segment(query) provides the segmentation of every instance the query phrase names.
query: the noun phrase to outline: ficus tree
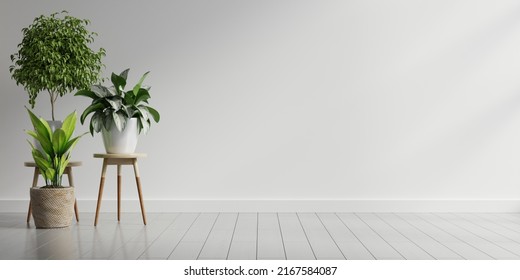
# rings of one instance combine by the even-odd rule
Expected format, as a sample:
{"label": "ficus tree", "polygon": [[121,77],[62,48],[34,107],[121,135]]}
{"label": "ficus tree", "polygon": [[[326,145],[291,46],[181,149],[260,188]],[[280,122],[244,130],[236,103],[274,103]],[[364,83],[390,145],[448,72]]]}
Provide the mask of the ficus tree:
{"label": "ficus tree", "polygon": [[90,31],[86,28],[90,21],[69,16],[67,10],[59,13],[54,13],[49,16],[42,15],[34,19],[33,23],[27,27],[22,29],[23,37],[22,41],[18,46],[18,51],[10,56],[12,63],[9,69],[12,77],[18,85],[22,85],[29,95],[29,104],[34,108],[38,94],[43,91],[47,91],[50,99],[52,120],[55,120],[55,106],[58,98],[70,92],[88,88],[93,84],[101,80],[100,75],[101,69],[104,65],[101,60],[106,55],[103,47],[96,51],[92,50],[89,45],[93,43],[97,33]]}

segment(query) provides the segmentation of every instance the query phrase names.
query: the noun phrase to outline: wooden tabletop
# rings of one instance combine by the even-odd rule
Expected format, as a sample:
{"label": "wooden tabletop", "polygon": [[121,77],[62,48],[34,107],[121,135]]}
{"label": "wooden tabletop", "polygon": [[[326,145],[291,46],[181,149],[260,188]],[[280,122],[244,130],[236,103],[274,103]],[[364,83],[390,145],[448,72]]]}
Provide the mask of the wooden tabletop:
{"label": "wooden tabletop", "polygon": [[[77,167],[82,165],[82,162],[80,161],[69,161],[67,167]],[[38,166],[34,163],[36,162],[24,162],[24,166],[29,167],[36,167]]]}
{"label": "wooden tabletop", "polygon": [[142,158],[147,157],[147,154],[141,153],[123,154],[108,154],[96,153],[98,154],[94,154],[94,158],[98,158],[115,159]]}

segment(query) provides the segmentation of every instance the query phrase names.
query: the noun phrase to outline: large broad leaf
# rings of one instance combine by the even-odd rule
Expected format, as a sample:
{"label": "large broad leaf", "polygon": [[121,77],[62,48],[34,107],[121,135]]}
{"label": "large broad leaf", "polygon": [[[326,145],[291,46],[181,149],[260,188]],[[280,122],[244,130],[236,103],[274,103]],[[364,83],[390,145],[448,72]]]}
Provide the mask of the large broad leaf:
{"label": "large broad leaf", "polygon": [[135,108],[139,113],[138,112],[139,117],[144,119],[144,120],[148,121],[150,117],[149,116],[148,112],[144,106],[134,106]]}
{"label": "large broad leaf", "polygon": [[159,112],[151,107],[147,106],[145,106],[145,107],[152,116],[154,120],[154,121],[158,123],[160,120],[160,116]]}
{"label": "large broad leaf", "polygon": [[52,165],[52,161],[50,159],[46,159],[41,157],[33,150],[33,158],[40,171],[42,175],[46,180],[46,181],[50,181],[54,179],[55,172]]}
{"label": "large broad leaf", "polygon": [[114,123],[113,119],[113,115],[111,111],[106,110],[104,114],[106,114],[105,115],[101,117],[102,123],[103,123],[103,127],[108,131],[112,128],[112,126]]}
{"label": "large broad leaf", "polygon": [[46,139],[50,140],[51,134],[50,128],[48,128],[48,123],[46,127],[44,123],[45,122],[44,120],[39,118],[33,113],[28,109],[27,110],[30,116],[30,118],[36,133]]}
{"label": "large broad leaf", "polygon": [[77,118],[76,112],[73,112],[66,117],[62,125],[61,129],[65,132],[66,140],[67,141],[69,140],[72,135],[74,131]]}
{"label": "large broad leaf", "polygon": [[51,141],[47,139],[33,131],[26,131],[27,134],[31,136],[37,141],[41,144],[40,145],[45,153],[51,156],[54,154],[54,153]]}
{"label": "large broad leaf", "polygon": [[118,96],[113,96],[115,97],[106,98],[103,100],[107,101],[108,105],[109,103],[110,105],[114,111],[117,111],[121,109],[122,103],[122,98]]}
{"label": "large broad leaf", "polygon": [[53,132],[53,139],[52,143],[56,156],[60,157],[61,156],[64,154],[63,148],[65,147],[67,141],[66,136],[66,135],[63,129],[60,128],[60,129],[55,130],[54,134]]}
{"label": "large broad leaf", "polygon": [[51,162],[49,158],[42,155],[41,152],[36,149],[33,149],[32,152],[33,158],[39,169],[44,170],[49,169],[47,168],[52,168]]}
{"label": "large broad leaf", "polygon": [[128,69],[130,68],[126,69],[119,74],[119,76],[125,79],[126,80],[127,80],[128,74],[130,69]]}
{"label": "large broad leaf", "polygon": [[124,98],[125,105],[129,105],[128,106],[136,104],[135,103],[135,97],[132,92],[128,91],[130,92],[125,93]]}
{"label": "large broad leaf", "polygon": [[90,90],[82,90],[78,91],[75,95],[76,96],[83,96],[88,97],[95,100],[96,99],[99,97],[92,91]]}
{"label": "large broad leaf", "polygon": [[83,133],[83,134],[76,137],[72,139],[67,142],[64,148],[64,151],[69,152],[73,149],[80,139],[83,136],[88,133]]}
{"label": "large broad leaf", "polygon": [[94,133],[94,132],[99,133],[101,130],[103,121],[102,120],[102,112],[96,112],[92,117],[90,123],[90,132],[92,135],[93,137]]}
{"label": "large broad leaf", "polygon": [[40,118],[40,120],[43,125],[47,131],[49,135],[52,135],[52,129],[50,127],[49,123],[42,118]]}
{"label": "large broad leaf", "polygon": [[95,95],[101,98],[114,95],[107,87],[100,85],[94,85],[92,86],[91,87],[91,91],[94,92]]}
{"label": "large broad leaf", "polygon": [[84,124],[84,122],[87,116],[91,113],[96,111],[100,111],[104,109],[104,108],[103,104],[99,103],[93,103],[85,109],[80,118],[81,125],[82,124]]}
{"label": "large broad leaf", "polygon": [[117,91],[115,87],[111,86],[113,87],[109,87],[106,89],[110,92],[110,96],[120,96],[121,94],[121,93]]}
{"label": "large broad leaf", "polygon": [[122,130],[124,130],[126,126],[127,122],[128,119],[126,115],[125,115],[126,113],[122,111],[119,111],[115,113],[118,115],[118,116],[121,122],[121,126]]}
{"label": "large broad leaf", "polygon": [[[54,183],[55,179],[56,171],[54,168],[48,168],[50,169],[46,169],[42,174],[47,180],[50,180]],[[56,183],[55,183],[56,186],[58,184]]]}
{"label": "large broad leaf", "polygon": [[118,94],[120,95],[126,85],[126,79],[114,73],[112,73],[111,78],[111,80]]}
{"label": "large broad leaf", "polygon": [[67,167],[69,160],[69,156],[67,155],[65,155],[60,158],[60,163],[58,171],[58,175],[61,177],[64,173],[64,172]]}
{"label": "large broad leaf", "polygon": [[115,125],[117,129],[117,130],[121,132],[123,129],[123,121],[121,117],[117,112],[113,112],[112,115],[113,120]]}
{"label": "large broad leaf", "polygon": [[144,74],[143,75],[137,84],[134,86],[133,91],[134,95],[137,95],[138,92],[141,87],[142,84],[146,77],[149,73],[151,71],[149,71]]}
{"label": "large broad leaf", "polygon": [[142,88],[140,90],[139,88],[137,95],[136,95],[134,104],[137,105],[139,105],[139,103],[148,100],[150,98],[150,94],[149,93],[146,89]]}
{"label": "large broad leaf", "polygon": [[34,146],[31,142],[27,140],[27,141],[31,147],[31,149],[33,157],[41,157],[42,159],[46,159],[46,160],[50,158],[49,155],[43,153]]}
{"label": "large broad leaf", "polygon": [[139,118],[138,119],[138,129],[139,133],[144,132],[142,133],[147,134],[148,131],[150,126],[149,121],[145,120],[145,119],[141,117]]}

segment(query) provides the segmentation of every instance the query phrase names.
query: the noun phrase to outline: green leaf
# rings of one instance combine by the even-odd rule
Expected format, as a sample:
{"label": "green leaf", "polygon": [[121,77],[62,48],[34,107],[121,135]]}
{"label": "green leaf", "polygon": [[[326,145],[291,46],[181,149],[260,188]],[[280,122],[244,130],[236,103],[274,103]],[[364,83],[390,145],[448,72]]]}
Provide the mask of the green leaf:
{"label": "green leaf", "polygon": [[92,85],[91,87],[91,91],[94,92],[95,95],[101,98],[114,95],[107,87],[100,85]]}
{"label": "green leaf", "polygon": [[74,138],[73,138],[67,142],[64,148],[64,151],[69,152],[74,148],[82,136],[83,136],[89,132],[86,132]]}
{"label": "green leaf", "polygon": [[50,127],[49,123],[42,118],[40,118],[40,120],[43,125],[47,131],[50,137],[51,134],[52,136],[52,129]]}
{"label": "green leaf", "polygon": [[52,166],[49,162],[49,161],[41,157],[36,155],[33,152],[33,159],[34,159],[36,164],[40,170],[44,171],[52,168]]}
{"label": "green leaf", "polygon": [[150,126],[148,121],[142,117],[141,117],[139,118],[138,119],[138,127],[139,133],[144,132],[142,133],[147,134],[148,130],[149,130],[149,126]]}
{"label": "green leaf", "polygon": [[45,126],[44,122],[47,122],[46,121],[39,118],[35,115],[28,109],[26,110],[29,112],[30,118],[36,133],[46,139],[49,139],[50,141],[50,129],[47,123],[47,126]]}
{"label": "green leaf", "polygon": [[69,158],[68,156],[65,156],[61,157],[61,158],[59,166],[61,166],[60,167],[58,171],[60,173],[58,173],[60,177],[63,175],[66,168],[69,162]]}
{"label": "green leaf", "polygon": [[134,105],[135,103],[135,99],[133,93],[134,92],[129,92],[125,93],[124,97],[124,101],[125,105]]}
{"label": "green leaf", "polygon": [[151,71],[149,71],[144,74],[143,75],[137,84],[134,86],[133,91],[134,95],[137,95],[138,92],[141,87],[142,84],[146,77],[150,72]]}
{"label": "green leaf", "polygon": [[134,105],[139,105],[140,102],[145,101],[150,98],[150,96],[149,92],[145,89],[141,88],[142,89],[139,89],[135,99]]}
{"label": "green leaf", "polygon": [[65,132],[66,140],[64,141],[68,141],[72,135],[75,129],[76,120],[77,120],[76,112],[73,112],[66,117],[63,123],[61,129]]}
{"label": "green leaf", "polygon": [[98,133],[101,131],[102,123],[102,113],[100,112],[96,112],[92,117],[90,123],[90,132],[93,137],[94,133],[94,132]]}
{"label": "green leaf", "polygon": [[95,93],[90,90],[81,90],[79,91],[75,94],[73,95],[78,96],[83,96],[88,97],[95,100],[95,99],[99,98],[98,97]]}
{"label": "green leaf", "polygon": [[103,110],[104,108],[103,104],[99,103],[93,103],[85,109],[80,118],[81,125],[82,124],[83,124],[86,118],[90,113]]}
{"label": "green leaf", "polygon": [[114,111],[112,115],[114,123],[116,126],[117,130],[121,132],[123,129],[123,121],[119,115],[115,112]]}
{"label": "green leaf", "polygon": [[[43,174],[46,179],[55,182],[56,180],[55,181],[56,170],[53,168],[49,168],[45,170]],[[57,186],[59,184],[55,183],[53,185]]]}
{"label": "green leaf", "polygon": [[145,106],[148,111],[153,118],[156,123],[158,123],[160,120],[160,116],[159,112],[151,107],[147,106]]}
{"label": "green leaf", "polygon": [[118,96],[114,96],[114,98],[105,98],[104,100],[108,102],[114,111],[117,111],[121,109],[122,103],[122,99]]}
{"label": "green leaf", "polygon": [[114,73],[112,73],[111,76],[111,80],[118,94],[120,95],[126,85],[126,79]]}
{"label": "green leaf", "polygon": [[57,129],[53,134],[53,138],[52,143],[54,151],[56,155],[63,155],[64,153],[63,149],[66,143],[66,135],[63,129],[59,128],[61,129]]}
{"label": "green leaf", "polygon": [[128,75],[130,69],[128,69],[130,68],[126,69],[119,74],[120,78],[121,76],[126,82]]}

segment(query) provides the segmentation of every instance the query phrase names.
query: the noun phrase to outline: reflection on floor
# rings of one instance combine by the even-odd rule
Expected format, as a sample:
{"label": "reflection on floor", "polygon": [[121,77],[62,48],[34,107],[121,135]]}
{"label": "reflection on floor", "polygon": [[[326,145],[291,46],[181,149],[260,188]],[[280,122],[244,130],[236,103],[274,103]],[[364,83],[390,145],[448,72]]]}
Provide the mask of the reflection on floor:
{"label": "reflection on floor", "polygon": [[489,214],[485,213],[388,213],[148,213],[148,226],[143,226],[140,213],[122,213],[121,222],[117,222],[115,213],[102,213],[97,227],[93,226],[94,215],[90,213],[80,213],[80,222],[66,229],[35,229],[32,221],[28,226],[25,222],[25,213],[0,214],[0,259],[209,259],[213,260],[226,259],[303,259],[307,260],[320,259],[520,259],[520,214],[512,213]]}

